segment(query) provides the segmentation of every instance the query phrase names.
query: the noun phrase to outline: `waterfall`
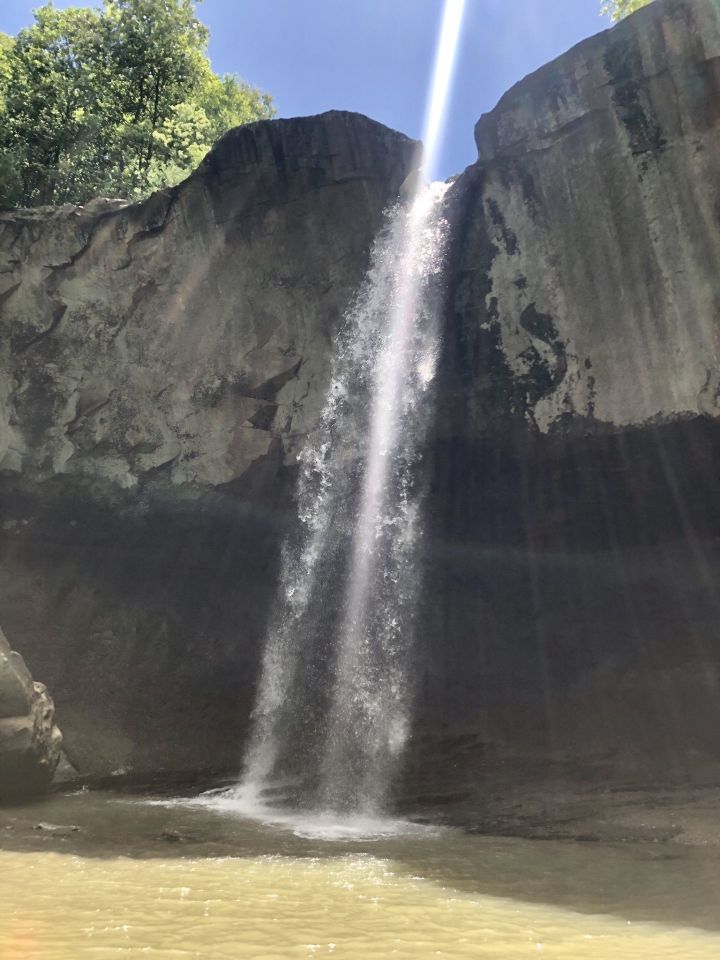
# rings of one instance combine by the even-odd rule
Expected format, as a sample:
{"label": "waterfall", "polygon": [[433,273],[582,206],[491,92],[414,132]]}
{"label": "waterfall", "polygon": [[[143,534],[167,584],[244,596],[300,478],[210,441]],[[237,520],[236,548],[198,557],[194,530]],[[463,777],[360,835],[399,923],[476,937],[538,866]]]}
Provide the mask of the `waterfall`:
{"label": "waterfall", "polygon": [[446,184],[432,184],[392,210],[372,252],[370,270],[340,329],[321,420],[302,448],[297,494],[300,534],[284,547],[278,604],[268,635],[250,745],[246,754],[242,788],[246,797],[254,797],[276,784],[294,785],[301,804],[342,812],[377,813],[382,809],[393,772],[407,737],[412,690],[408,659],[413,643],[413,621],[419,577],[418,548],[422,530],[423,485],[418,470],[432,411],[432,387],[439,345],[438,312],[447,224],[442,213]]}
{"label": "waterfall", "polygon": [[[408,736],[413,691],[410,666],[420,573],[419,562],[424,487],[419,467],[432,416],[434,377],[438,353],[442,268],[448,229],[443,202],[447,185],[438,183],[417,188],[411,201],[397,203],[373,246],[370,269],[338,333],[330,380],[321,417],[302,447],[297,495],[300,531],[284,545],[278,599],[266,641],[261,678],[241,783],[232,793],[232,803],[249,811],[277,802],[342,815],[375,817],[384,810],[392,779]],[[445,0],[424,127],[424,174],[435,170],[467,0]]]}

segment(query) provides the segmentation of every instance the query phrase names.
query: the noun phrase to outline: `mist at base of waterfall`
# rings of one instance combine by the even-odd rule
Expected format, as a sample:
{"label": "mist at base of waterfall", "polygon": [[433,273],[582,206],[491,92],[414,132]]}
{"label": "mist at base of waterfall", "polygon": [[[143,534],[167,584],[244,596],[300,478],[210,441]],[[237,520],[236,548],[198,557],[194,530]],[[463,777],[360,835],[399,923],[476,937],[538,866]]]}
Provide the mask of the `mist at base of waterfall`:
{"label": "mist at base of waterfall", "polygon": [[194,798],[156,802],[167,805],[180,804],[201,808],[255,821],[259,823],[291,831],[296,837],[329,841],[370,841],[404,836],[417,838],[435,836],[440,828],[388,816],[379,816],[370,811],[354,810],[346,814],[329,809],[305,809],[290,802],[282,786],[275,790],[242,785],[209,790]]}
{"label": "mist at base of waterfall", "polygon": [[354,811],[345,815],[332,810],[294,808],[289,805],[279,805],[263,801],[256,791],[241,787],[209,792],[184,803],[256,821],[270,826],[288,830],[300,838],[328,841],[376,841],[393,837],[418,837],[436,835],[439,829],[406,820],[365,814],[361,811]]}

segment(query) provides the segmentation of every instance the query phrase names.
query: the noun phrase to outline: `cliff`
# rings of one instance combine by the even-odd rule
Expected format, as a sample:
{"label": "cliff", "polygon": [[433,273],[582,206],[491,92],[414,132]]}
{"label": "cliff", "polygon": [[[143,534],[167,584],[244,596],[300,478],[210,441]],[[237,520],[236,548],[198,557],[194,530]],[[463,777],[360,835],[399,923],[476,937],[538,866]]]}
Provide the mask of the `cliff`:
{"label": "cliff", "polygon": [[416,143],[356,114],[330,113],[320,117],[257,123],[227,133],[188,182],[135,205],[100,200],[85,207],[0,213],[0,495],[2,506],[0,607],[3,629],[51,687],[71,760],[82,771],[238,766],[266,620],[273,600],[280,543],[294,519],[292,467],[299,437],[317,414],[326,388],[333,331],[366,270],[371,242],[418,156]]}
{"label": "cliff", "polygon": [[[640,11],[616,28],[589,39],[514,87],[475,127],[479,160],[458,185],[468,240],[459,270],[481,275],[487,291],[465,277],[458,295],[459,316],[477,339],[477,327],[498,337],[512,382],[513,403],[543,434],[553,430],[565,416],[624,428],[660,417],[718,415],[718,290],[714,271],[720,255],[718,168],[718,122],[720,118],[720,8],[710,0],[665,0]],[[484,389],[476,376],[471,402],[480,416]],[[498,392],[493,390],[490,403],[496,409]]]}
{"label": "cliff", "polygon": [[[717,477],[720,469],[718,342],[720,227],[720,9],[714,0],[659,0],[615,28],[590,39],[518,84],[476,127],[479,158],[449,190],[450,249],[437,420],[425,461],[432,481],[418,672],[417,735],[466,730],[502,754],[631,758],[657,770],[720,754],[713,732],[720,718]],[[248,718],[283,535],[292,527],[295,453],[327,386],[333,331],[363,276],[372,239],[417,161],[415,143],[358,115],[334,113],[315,118],[263,122],[228,133],[189,181],[135,206],[102,200],[83,208],[0,213],[0,562],[0,620],[10,639],[51,687],[71,762],[84,771],[236,767]]]}
{"label": "cliff", "polygon": [[720,8],[714,0],[661,0],[577,47],[515,86],[475,127],[479,157],[454,186],[452,219],[455,239],[434,477],[433,600],[424,619],[430,667],[426,712],[434,703],[450,726],[466,725],[506,751],[606,758],[648,775],[682,773],[697,760],[720,757],[713,731],[720,717],[720,651],[717,635],[719,514],[716,486],[720,462],[718,343],[720,228]]}

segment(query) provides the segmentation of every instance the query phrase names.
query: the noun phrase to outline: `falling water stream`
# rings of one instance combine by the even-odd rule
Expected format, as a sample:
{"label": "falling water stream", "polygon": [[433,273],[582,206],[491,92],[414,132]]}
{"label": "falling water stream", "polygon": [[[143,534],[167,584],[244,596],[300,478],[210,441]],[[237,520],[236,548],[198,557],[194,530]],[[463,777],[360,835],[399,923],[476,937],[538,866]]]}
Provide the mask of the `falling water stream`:
{"label": "falling water stream", "polygon": [[268,639],[254,731],[245,763],[244,789],[251,797],[279,780],[299,782],[302,802],[338,812],[377,814],[382,808],[393,767],[405,741],[409,719],[410,688],[407,659],[412,643],[423,486],[417,471],[432,409],[432,384],[438,349],[438,296],[446,228],[442,206],[445,184],[434,184],[423,189],[410,203],[397,205],[374,246],[371,268],[338,336],[328,392],[320,421],[301,453],[298,498],[301,529],[298,538],[286,545],[277,611]]}

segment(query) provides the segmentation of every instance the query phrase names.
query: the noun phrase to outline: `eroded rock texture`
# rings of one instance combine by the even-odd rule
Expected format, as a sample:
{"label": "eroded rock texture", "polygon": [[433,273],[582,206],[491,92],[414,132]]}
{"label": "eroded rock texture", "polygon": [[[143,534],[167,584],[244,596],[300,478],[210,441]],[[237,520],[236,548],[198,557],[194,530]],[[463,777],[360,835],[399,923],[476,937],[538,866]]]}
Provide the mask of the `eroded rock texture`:
{"label": "eroded rock texture", "polygon": [[54,705],[44,684],[33,681],[22,657],[11,649],[4,635],[0,629],[0,800],[21,799],[39,792],[49,784],[60,758],[62,736],[54,721]]}

